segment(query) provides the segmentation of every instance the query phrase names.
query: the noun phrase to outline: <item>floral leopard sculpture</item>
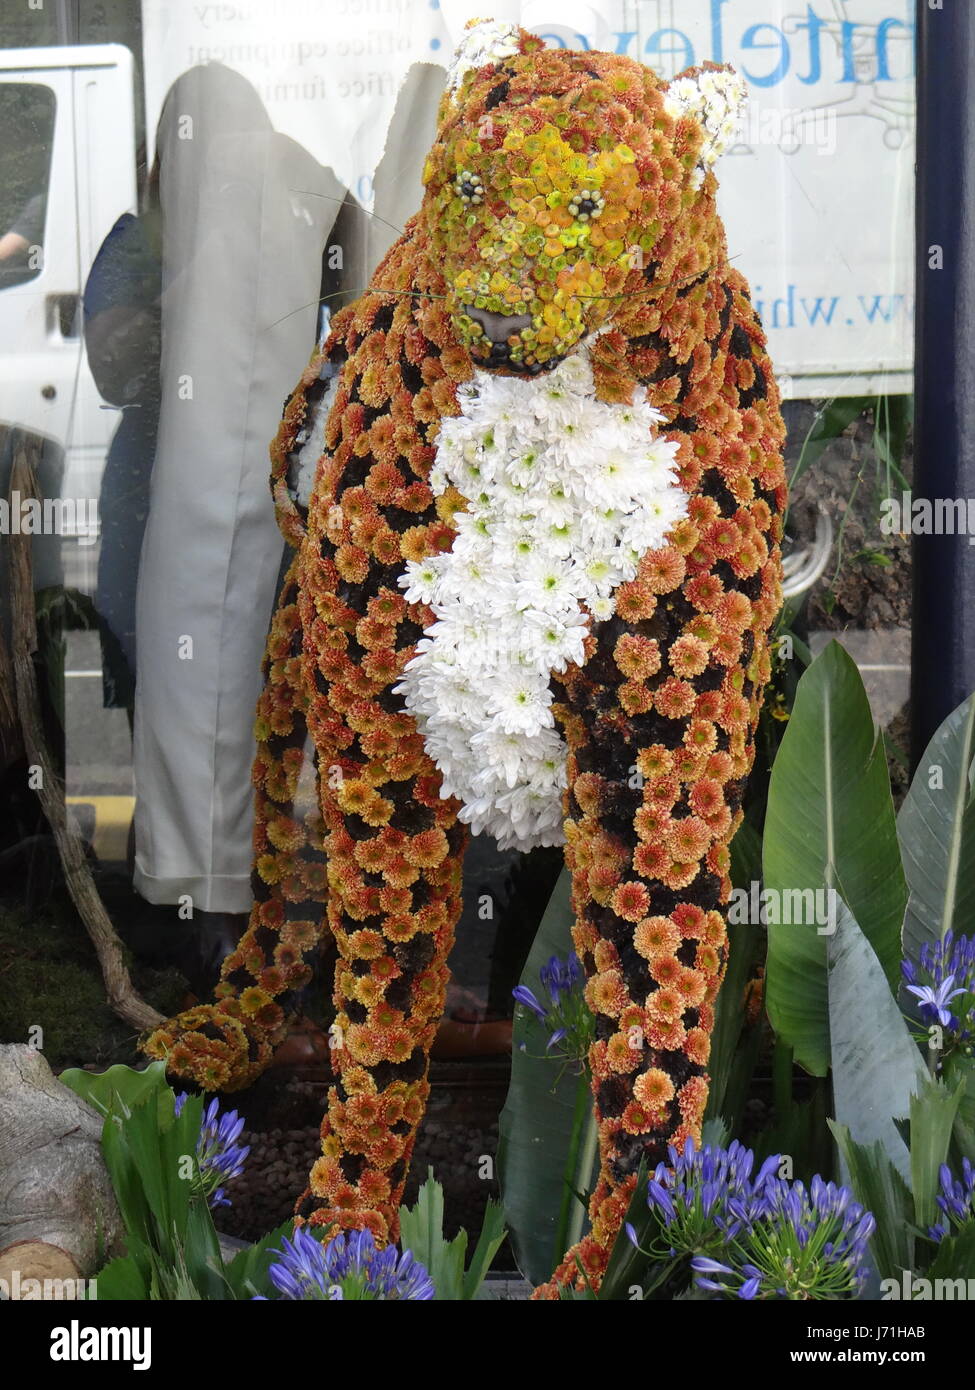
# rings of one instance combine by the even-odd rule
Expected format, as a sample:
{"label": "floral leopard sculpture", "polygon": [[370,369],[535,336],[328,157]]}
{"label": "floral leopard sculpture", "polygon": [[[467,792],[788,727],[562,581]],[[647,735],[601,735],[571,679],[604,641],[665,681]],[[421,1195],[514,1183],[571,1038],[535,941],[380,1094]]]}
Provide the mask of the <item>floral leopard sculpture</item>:
{"label": "floral leopard sculpture", "polygon": [[[335,1067],[319,1156],[295,1211],[301,1219],[397,1238],[397,1209],[428,1091],[428,1059],[444,1003],[467,835],[487,830],[509,846],[563,843],[573,885],[574,937],[597,1027],[590,1058],[601,1156],[588,1233],[536,1296],[554,1298],[584,1270],[598,1285],[643,1159],[652,1166],[702,1126],[714,1005],[725,965],[729,843],[739,823],[780,594],[784,427],[763,333],[742,276],[729,266],[712,165],[732,133],[743,86],[730,69],[705,66],[666,83],[634,60],[596,52],[550,51],[524,30],[487,22],[470,27],[449,74],[420,207],[358,301],[340,311],[289,401],[271,453],[279,523],[296,552],[272,622],[257,722],[255,902],[246,935],[224,963],[216,1003],[192,1008],[150,1036],[146,1050],[206,1089],[235,1090],[257,1077],[286,1033],[324,931],[337,941]],[[312,455],[317,469],[306,506],[295,480]]]}

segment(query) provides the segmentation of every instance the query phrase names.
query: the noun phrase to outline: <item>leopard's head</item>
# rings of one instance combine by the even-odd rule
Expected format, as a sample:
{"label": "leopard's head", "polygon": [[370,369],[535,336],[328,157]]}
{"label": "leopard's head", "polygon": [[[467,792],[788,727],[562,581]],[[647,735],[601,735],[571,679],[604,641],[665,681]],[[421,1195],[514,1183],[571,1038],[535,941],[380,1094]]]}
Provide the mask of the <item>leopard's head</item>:
{"label": "leopard's head", "polygon": [[424,169],[425,195],[421,215],[434,261],[445,281],[446,305],[458,337],[479,366],[532,375],[555,365],[595,332],[610,325],[633,296],[652,294],[655,284],[705,271],[722,245],[711,166],[733,134],[745,86],[729,67],[692,69],[668,84],[643,65],[621,56],[589,51],[547,50],[538,38],[515,27],[485,21],[471,26],[455,57],[438,117],[438,136]]}

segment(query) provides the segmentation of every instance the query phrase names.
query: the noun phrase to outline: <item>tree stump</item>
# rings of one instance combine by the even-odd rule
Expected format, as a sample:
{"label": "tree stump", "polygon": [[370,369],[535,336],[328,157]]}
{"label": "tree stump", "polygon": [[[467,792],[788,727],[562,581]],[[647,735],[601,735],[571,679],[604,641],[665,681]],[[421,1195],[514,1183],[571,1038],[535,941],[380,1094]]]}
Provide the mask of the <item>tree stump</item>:
{"label": "tree stump", "polygon": [[69,1089],[56,1080],[42,1054],[24,1045],[0,1045],[0,1276],[10,1288],[18,1271],[21,1287],[26,1279],[58,1280],[88,1278],[121,1250],[123,1225],[100,1147],[102,1119]]}

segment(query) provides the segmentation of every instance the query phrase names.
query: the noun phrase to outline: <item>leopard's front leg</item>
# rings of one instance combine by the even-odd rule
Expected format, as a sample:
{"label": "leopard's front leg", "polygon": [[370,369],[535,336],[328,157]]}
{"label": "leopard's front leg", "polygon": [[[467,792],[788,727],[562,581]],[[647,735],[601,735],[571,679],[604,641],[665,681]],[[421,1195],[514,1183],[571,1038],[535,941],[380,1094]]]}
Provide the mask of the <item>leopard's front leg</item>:
{"label": "leopard's front leg", "polygon": [[721,907],[730,892],[728,844],[738,824],[744,784],[750,768],[762,688],[769,675],[768,633],[779,604],[778,557],[773,535],[755,549],[761,561],[737,588],[724,584],[714,554],[713,501],[696,497],[672,544],[644,556],[637,579],[618,590],[616,614],[591,634],[587,663],[564,677],[561,717],[570,751],[566,858],[573,877],[574,943],[587,975],[586,997],[595,1015],[596,1040],[590,1052],[601,1169],[590,1207],[592,1229],[534,1296],[552,1299],[579,1278],[578,1260],[597,1287],[623,1219],[641,1160],[652,1167],[689,1136],[699,1140],[708,1087],[707,1068],[716,997],[726,962],[726,925]]}

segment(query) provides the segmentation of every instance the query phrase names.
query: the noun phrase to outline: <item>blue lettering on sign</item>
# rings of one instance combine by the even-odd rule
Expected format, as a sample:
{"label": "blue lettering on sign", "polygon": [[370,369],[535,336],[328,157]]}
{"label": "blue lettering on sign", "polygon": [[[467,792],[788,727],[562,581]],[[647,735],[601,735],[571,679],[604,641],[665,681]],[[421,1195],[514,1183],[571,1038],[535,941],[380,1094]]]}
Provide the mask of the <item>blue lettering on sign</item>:
{"label": "blue lettering on sign", "polygon": [[914,315],[913,297],[905,293],[841,295],[814,294],[808,297],[799,293],[796,283],[786,284],[784,296],[767,300],[763,297],[763,285],[754,283],[754,309],[769,330],[778,331],[805,327],[838,329],[844,326],[863,328],[897,324],[902,320],[911,323]]}
{"label": "blue lettering on sign", "polygon": [[[710,54],[704,55],[717,63],[732,61],[753,86],[767,88],[779,85],[794,66],[797,81],[812,86],[827,80],[840,83],[909,81],[914,75],[916,42],[914,21],[892,16],[874,22],[820,15],[813,3],[807,3],[804,16],[792,22],[789,30],[767,21],[750,23],[735,38],[729,30],[731,0],[709,0]],[[641,57],[652,66],[661,60],[678,71],[699,61],[692,38],[682,29],[668,27],[655,30],[645,39],[642,55],[635,52],[637,31],[614,31],[616,54]],[[902,72],[891,73],[891,41],[908,41],[909,57]],[[826,44],[826,52],[836,54],[831,72],[824,61],[823,31],[838,42]],[[563,36],[543,33],[540,37],[562,48],[571,46]],[[576,45],[584,51],[593,47],[588,37],[576,34]],[[751,58],[764,52],[766,59]],[[858,74],[856,59],[863,65]],[[872,58],[872,70],[865,62]]]}
{"label": "blue lettering on sign", "polygon": [[[669,28],[658,30],[648,37],[643,52],[649,57],[676,57],[680,59],[676,66],[678,71],[694,65],[694,49],[690,38],[680,30]],[[662,47],[662,41],[669,35],[680,41],[681,47]]]}
{"label": "blue lettering on sign", "polygon": [[809,85],[813,85],[819,82],[822,76],[822,67],[820,41],[820,33],[826,22],[814,12],[812,4],[807,4],[806,20],[797,25],[797,29],[809,29],[809,71],[805,76],[797,74],[799,81]]}
{"label": "blue lettering on sign", "polygon": [[[790,50],[787,38],[783,31],[771,23],[759,23],[749,27],[741,37],[741,47],[748,50],[777,49],[779,56],[779,61],[769,74],[760,75],[742,66],[742,74],[753,85],[764,87],[776,86],[785,76],[790,66]],[[771,42],[758,42],[758,36],[763,31],[770,31],[774,38]]]}
{"label": "blue lettering on sign", "polygon": [[723,63],[723,42],[721,9],[728,0],[711,0],[711,38],[712,60],[717,63]]}

